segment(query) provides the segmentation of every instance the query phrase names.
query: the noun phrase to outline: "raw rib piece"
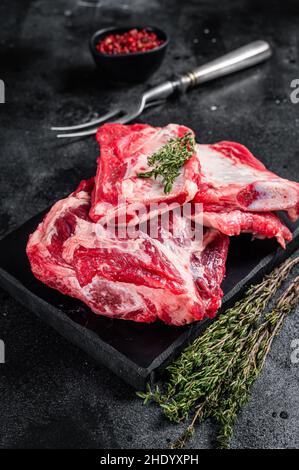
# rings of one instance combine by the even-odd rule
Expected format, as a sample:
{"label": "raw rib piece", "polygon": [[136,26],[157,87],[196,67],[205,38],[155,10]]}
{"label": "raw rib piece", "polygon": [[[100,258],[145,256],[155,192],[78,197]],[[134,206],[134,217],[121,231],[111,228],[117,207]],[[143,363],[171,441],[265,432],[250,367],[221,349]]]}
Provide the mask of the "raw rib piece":
{"label": "raw rib piece", "polygon": [[[107,124],[99,128],[97,135],[97,139],[100,146],[100,154],[95,182],[95,188],[90,216],[95,222],[104,217],[108,220],[112,217],[118,217],[126,210],[127,204],[136,204],[148,205],[152,203],[175,202],[182,204],[193,199],[197,192],[200,173],[199,163],[195,155],[188,160],[182,169],[181,174],[176,180],[170,193],[165,195],[163,185],[160,178],[154,179],[138,178],[137,173],[148,171],[147,158],[157,151],[172,138],[181,137],[191,131],[187,127],[174,124],[170,124],[163,128],[157,128],[147,125],[137,124],[133,125]],[[120,204],[119,198],[125,200]],[[133,209],[132,218],[135,214]]]}
{"label": "raw rib piece", "polygon": [[201,202],[207,204],[216,204],[224,207],[228,210],[237,209],[254,212],[266,212],[280,210],[286,210],[291,220],[297,220],[299,213],[299,184],[282,178],[267,170],[263,164],[253,156],[247,148],[238,143],[225,141],[210,145],[197,145],[197,155],[201,168],[201,181],[200,188],[195,198],[195,202]]}
{"label": "raw rib piece", "polygon": [[158,318],[169,324],[180,325],[201,319],[205,316],[214,316],[221,302],[222,293],[220,285],[224,275],[228,244],[228,237],[212,229],[206,229],[202,243],[191,237],[188,219],[173,220],[176,225],[177,231],[174,237],[171,227],[168,231],[160,227],[157,238],[151,238],[146,234],[141,232],[133,239],[113,238],[108,229],[91,221],[89,217],[90,199],[93,183],[91,179],[81,183],[78,189],[67,198],[56,203],[34,233],[30,237],[27,248],[27,252],[34,275],[43,282],[65,294],[79,299],[86,303],[95,313],[114,318],[126,319],[142,322],[152,322]]}
{"label": "raw rib piece", "polygon": [[226,209],[222,207],[214,207],[204,206],[202,217],[203,224],[208,227],[212,227],[229,236],[235,236],[241,233],[248,232],[253,234],[254,238],[269,238],[276,237],[281,246],[284,248],[286,243],[292,240],[292,234],[288,228],[282,223],[278,216],[270,212],[261,213],[245,212],[238,210],[226,211]]}

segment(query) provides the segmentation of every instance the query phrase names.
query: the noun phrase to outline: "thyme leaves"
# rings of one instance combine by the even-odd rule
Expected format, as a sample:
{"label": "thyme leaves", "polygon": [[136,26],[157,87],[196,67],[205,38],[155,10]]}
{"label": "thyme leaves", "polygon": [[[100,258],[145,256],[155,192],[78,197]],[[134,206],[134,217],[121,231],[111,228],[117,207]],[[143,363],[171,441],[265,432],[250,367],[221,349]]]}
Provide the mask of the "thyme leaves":
{"label": "thyme leaves", "polygon": [[280,330],[286,317],[297,303],[299,296],[299,276],[295,278],[267,315],[262,315],[267,306],[295,265],[299,264],[299,257],[285,262],[282,266],[276,269],[259,284],[250,288],[243,299],[225,312],[207,328],[205,332],[185,349],[181,355],[167,368],[168,380],[162,389],[157,388],[151,391],[150,387],[145,391],[137,394],[147,402],[151,400],[159,404],[167,418],[176,423],[189,420],[189,424],[178,440],[172,443],[171,448],[183,448],[194,433],[196,424],[211,416],[221,425],[218,439],[220,447],[228,448],[239,409],[249,400],[251,387],[260,374],[273,341]]}
{"label": "thyme leaves", "polygon": [[191,132],[187,132],[183,137],[174,138],[169,140],[164,146],[148,158],[148,163],[149,167],[153,167],[151,170],[137,174],[138,177],[143,178],[152,178],[156,179],[160,176],[164,185],[164,192],[167,194],[171,192],[175,179],[180,175],[180,171],[182,167],[193,155],[195,147],[195,140],[193,135]]}

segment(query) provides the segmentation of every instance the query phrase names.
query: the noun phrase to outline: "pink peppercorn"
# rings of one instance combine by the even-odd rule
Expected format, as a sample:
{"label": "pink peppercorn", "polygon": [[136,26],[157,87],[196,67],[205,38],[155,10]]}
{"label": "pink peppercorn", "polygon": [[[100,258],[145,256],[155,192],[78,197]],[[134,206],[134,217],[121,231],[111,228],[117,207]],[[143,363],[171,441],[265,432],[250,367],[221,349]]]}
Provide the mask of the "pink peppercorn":
{"label": "pink peppercorn", "polygon": [[140,30],[132,29],[122,34],[111,34],[107,36],[99,42],[96,46],[97,50],[102,53],[107,54],[126,54],[140,52],[144,52],[158,47],[164,43],[164,41],[158,38],[157,34],[151,31],[144,29]]}

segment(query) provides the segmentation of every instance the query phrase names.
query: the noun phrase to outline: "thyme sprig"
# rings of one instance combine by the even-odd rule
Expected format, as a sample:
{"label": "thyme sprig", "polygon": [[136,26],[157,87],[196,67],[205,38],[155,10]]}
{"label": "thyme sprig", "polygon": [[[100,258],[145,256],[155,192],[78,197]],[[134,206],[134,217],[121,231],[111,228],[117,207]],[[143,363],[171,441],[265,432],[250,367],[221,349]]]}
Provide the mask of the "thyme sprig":
{"label": "thyme sprig", "polygon": [[149,167],[153,167],[152,169],[146,172],[137,173],[137,176],[141,178],[152,178],[157,179],[158,175],[162,177],[162,181],[164,185],[164,191],[167,195],[171,190],[175,180],[180,175],[180,171],[185,162],[191,158],[194,152],[195,146],[195,140],[193,135],[191,132],[187,132],[184,136],[171,139],[160,149],[152,155],[147,160]]}
{"label": "thyme sprig", "polygon": [[145,391],[137,394],[147,402],[151,400],[157,402],[171,421],[178,422],[192,418],[190,423],[179,439],[172,444],[173,449],[183,447],[194,432],[196,423],[200,422],[209,417],[215,418],[221,426],[218,438],[221,447],[228,447],[239,408],[248,401],[251,387],[261,371],[274,338],[280,330],[285,318],[295,305],[298,300],[299,292],[299,276],[293,281],[270,312],[262,317],[263,312],[294,266],[299,263],[299,257],[285,263],[270,274],[259,284],[250,288],[244,298],[224,313],[198,338],[182,353],[180,357],[167,368],[169,376],[167,384],[161,390],[157,387],[154,391],[149,388]]}

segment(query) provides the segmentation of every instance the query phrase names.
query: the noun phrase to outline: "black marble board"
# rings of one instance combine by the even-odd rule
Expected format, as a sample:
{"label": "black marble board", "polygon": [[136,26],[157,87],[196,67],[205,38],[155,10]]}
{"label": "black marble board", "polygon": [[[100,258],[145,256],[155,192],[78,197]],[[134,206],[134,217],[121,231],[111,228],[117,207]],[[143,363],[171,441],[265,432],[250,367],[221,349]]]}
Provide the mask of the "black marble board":
{"label": "black marble board", "polygon": [[[136,389],[144,388],[148,381],[153,382],[171,359],[193,338],[199,335],[211,321],[206,320],[182,327],[174,327],[157,322],[153,324],[136,323],[131,321],[115,320],[93,314],[90,309],[80,301],[61,294],[38,281],[32,274],[25,250],[29,234],[34,231],[46,211],[44,211],[31,219],[0,241],[0,285],[25,306],[31,310],[65,337],[88,353],[97,361],[103,364]],[[260,278],[292,253],[299,245],[299,228],[282,216],[294,235],[293,240],[284,251],[278,247],[276,240],[251,240],[251,236],[246,234],[231,239],[227,264],[227,273],[222,285],[225,295],[223,300],[222,309],[226,308],[234,302],[250,284],[257,282]]]}

